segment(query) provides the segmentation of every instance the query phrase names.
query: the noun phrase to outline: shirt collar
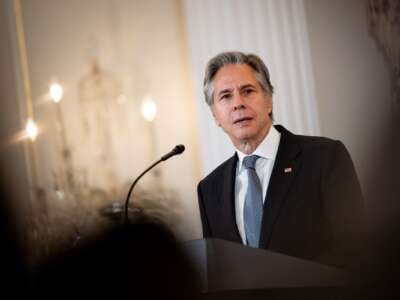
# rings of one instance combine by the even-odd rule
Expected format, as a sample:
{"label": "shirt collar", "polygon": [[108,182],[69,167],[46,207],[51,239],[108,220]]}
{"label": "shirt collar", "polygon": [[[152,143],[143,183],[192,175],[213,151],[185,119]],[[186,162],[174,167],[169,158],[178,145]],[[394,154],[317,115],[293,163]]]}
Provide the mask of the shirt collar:
{"label": "shirt collar", "polygon": [[[253,153],[249,154],[252,155],[257,155],[263,158],[268,159],[275,160],[277,153],[280,141],[281,134],[276,130],[274,126],[271,126],[269,131],[267,135],[264,139],[258,146]],[[237,150],[236,148],[236,150],[238,157],[238,170],[240,170],[242,166],[242,164],[244,157],[249,155]]]}

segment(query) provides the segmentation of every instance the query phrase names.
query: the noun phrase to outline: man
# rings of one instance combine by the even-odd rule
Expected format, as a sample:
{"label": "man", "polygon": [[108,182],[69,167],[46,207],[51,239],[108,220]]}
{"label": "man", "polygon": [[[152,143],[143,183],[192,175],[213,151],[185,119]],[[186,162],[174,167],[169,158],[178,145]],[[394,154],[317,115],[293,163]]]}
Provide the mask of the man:
{"label": "man", "polygon": [[294,135],[282,126],[272,126],[273,105],[272,100],[273,88],[270,82],[268,69],[259,57],[238,52],[226,52],[218,55],[210,60],[207,66],[204,82],[204,94],[216,122],[228,135],[236,149],[236,153],[201,181],[198,186],[198,197],[204,237],[213,237],[241,243],[252,247],[263,248],[307,259],[317,258],[352,242],[359,233],[362,216],[362,197],[360,188],[350,156],[342,143],[328,138]]}

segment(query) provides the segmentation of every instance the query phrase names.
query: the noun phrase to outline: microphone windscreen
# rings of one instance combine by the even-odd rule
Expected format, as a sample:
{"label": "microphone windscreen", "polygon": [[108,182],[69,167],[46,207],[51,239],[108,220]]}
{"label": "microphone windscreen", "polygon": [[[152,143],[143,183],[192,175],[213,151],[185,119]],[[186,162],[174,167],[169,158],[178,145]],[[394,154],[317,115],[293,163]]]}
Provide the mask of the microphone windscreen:
{"label": "microphone windscreen", "polygon": [[185,148],[185,146],[181,144],[180,144],[175,147],[175,151],[173,151],[177,154],[182,154],[180,153],[184,152]]}

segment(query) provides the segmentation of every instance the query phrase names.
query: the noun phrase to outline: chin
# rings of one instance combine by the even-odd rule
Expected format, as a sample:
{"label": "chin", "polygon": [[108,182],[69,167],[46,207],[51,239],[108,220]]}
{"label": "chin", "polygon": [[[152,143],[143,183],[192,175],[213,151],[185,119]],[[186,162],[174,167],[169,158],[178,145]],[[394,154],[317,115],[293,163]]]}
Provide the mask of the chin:
{"label": "chin", "polygon": [[255,135],[255,134],[256,133],[248,131],[250,132],[241,132],[235,135],[235,139],[242,141],[244,141],[254,139]]}

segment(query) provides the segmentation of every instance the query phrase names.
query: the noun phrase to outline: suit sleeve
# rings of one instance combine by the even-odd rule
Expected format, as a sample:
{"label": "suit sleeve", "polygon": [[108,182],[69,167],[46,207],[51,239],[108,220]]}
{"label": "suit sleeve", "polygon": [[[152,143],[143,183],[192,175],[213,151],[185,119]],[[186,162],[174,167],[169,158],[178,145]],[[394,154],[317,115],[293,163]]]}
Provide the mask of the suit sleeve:
{"label": "suit sleeve", "polygon": [[204,205],[204,199],[202,195],[201,182],[200,182],[197,187],[198,197],[199,208],[202,225],[203,235],[204,238],[209,237],[211,237],[211,232],[207,218],[207,217]]}
{"label": "suit sleeve", "polygon": [[353,163],[350,156],[343,143],[336,141],[331,148],[325,165],[322,186],[322,191],[324,202],[324,207],[325,215],[330,223],[332,230],[333,243],[332,247],[337,248],[348,247],[361,239],[364,231],[364,211],[363,198],[360,185],[357,177]]}

